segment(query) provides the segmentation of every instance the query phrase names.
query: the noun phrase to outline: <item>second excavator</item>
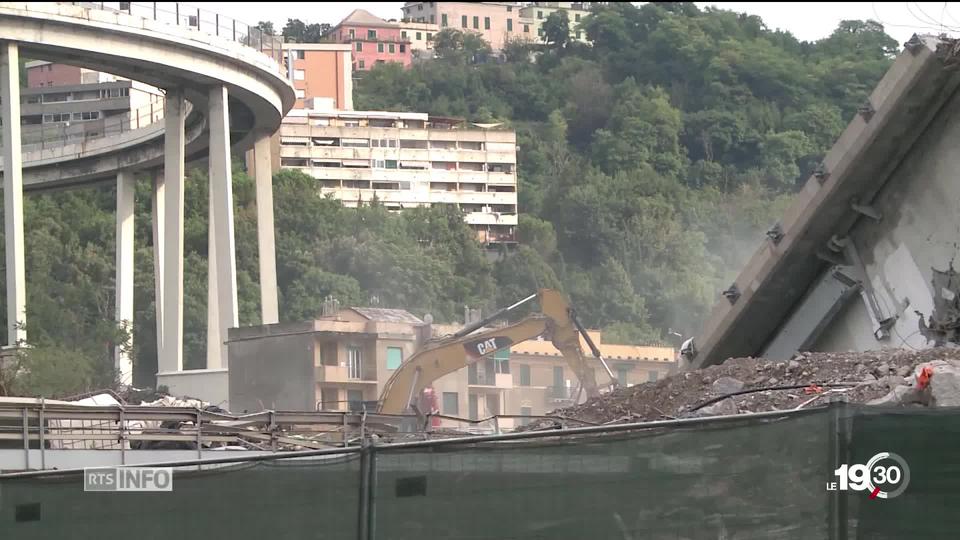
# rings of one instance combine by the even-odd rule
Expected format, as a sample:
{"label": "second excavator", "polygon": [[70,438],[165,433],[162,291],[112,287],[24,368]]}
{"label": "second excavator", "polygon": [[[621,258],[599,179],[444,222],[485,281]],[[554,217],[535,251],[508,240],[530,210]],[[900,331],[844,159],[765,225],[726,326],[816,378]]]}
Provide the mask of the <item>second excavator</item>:
{"label": "second excavator", "polygon": [[[453,334],[429,341],[416,353],[403,362],[386,383],[379,400],[379,412],[387,414],[400,414],[417,411],[415,405],[422,391],[439,378],[467,366],[481,358],[486,357],[523,341],[543,337],[550,340],[571,367],[588,398],[601,394],[594,373],[594,367],[583,353],[580,340],[581,336],[604,369],[611,382],[609,386],[616,387],[617,381],[596,345],[577,319],[576,314],[558,290],[542,289],[536,293],[504,309]],[[490,324],[503,318],[533,300],[539,300],[540,312],[532,314],[513,324],[498,328],[484,329]]]}

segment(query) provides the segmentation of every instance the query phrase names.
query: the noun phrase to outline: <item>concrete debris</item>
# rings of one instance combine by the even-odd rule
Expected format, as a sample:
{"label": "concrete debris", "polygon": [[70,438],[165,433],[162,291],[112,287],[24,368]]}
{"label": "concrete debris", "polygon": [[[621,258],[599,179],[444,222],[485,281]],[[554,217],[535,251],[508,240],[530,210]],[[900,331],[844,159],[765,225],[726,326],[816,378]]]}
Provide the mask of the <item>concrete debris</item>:
{"label": "concrete debris", "polygon": [[[886,350],[858,353],[805,353],[789,362],[777,362],[754,358],[731,359],[720,365],[673,375],[654,382],[619,389],[581,404],[552,412],[553,415],[597,423],[641,422],[678,418],[785,410],[815,406],[826,402],[829,396],[843,395],[850,403],[895,406],[960,406],[960,348],[939,347],[922,350]],[[732,396],[694,411],[699,404],[739,391],[771,387],[787,387]],[[525,426],[522,430],[551,428],[554,422],[537,422]]]}
{"label": "concrete debris", "polygon": [[930,380],[930,393],[933,401],[933,405],[939,407],[951,407],[960,406],[960,361],[934,361],[929,364],[933,369],[933,375]]}
{"label": "concrete debris", "polygon": [[925,320],[924,315],[918,311],[914,312],[919,316],[919,331],[928,341],[938,346],[942,346],[948,343],[955,343],[960,344],[960,277],[951,264],[947,271],[932,269],[933,311]]}
{"label": "concrete debris", "polygon": [[729,394],[737,392],[743,389],[745,385],[742,381],[729,377],[721,377],[712,383],[713,391],[719,394]]}

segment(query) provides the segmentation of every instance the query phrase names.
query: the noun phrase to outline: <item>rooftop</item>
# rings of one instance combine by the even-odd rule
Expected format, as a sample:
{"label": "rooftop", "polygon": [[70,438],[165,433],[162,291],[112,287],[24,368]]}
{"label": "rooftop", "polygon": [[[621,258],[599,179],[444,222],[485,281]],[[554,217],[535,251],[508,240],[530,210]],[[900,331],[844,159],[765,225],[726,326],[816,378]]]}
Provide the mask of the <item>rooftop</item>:
{"label": "rooftop", "polygon": [[[660,346],[623,345],[602,343],[601,332],[593,330],[588,333],[606,360],[641,360],[663,362],[671,362],[675,361],[673,348]],[[525,341],[511,347],[511,354],[542,356],[560,356],[561,354],[550,341],[542,338]],[[581,346],[585,351],[589,351],[589,347],[585,339],[581,338]]]}
{"label": "rooftop", "polygon": [[363,9],[355,9],[336,26],[379,26],[392,27],[397,25],[395,24],[389,23],[385,20]]}
{"label": "rooftop", "polygon": [[402,309],[380,308],[358,307],[351,307],[351,309],[369,320],[381,322],[402,323],[414,324],[418,325],[424,323],[421,319],[407,311]]}

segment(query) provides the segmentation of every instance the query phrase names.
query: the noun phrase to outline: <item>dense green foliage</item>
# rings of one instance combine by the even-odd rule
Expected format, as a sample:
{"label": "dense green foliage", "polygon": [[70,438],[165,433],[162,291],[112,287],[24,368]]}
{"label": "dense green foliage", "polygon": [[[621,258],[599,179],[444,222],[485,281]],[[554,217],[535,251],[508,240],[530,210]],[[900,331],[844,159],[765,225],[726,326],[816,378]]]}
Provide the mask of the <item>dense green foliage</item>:
{"label": "dense green foliage", "polygon": [[[406,70],[393,63],[375,67],[356,85],[356,108],[418,111],[505,123],[519,132],[520,248],[490,262],[455,208],[416,209],[394,214],[377,205],[352,210],[319,195],[313,178],[287,170],[274,177],[281,319],[300,320],[316,315],[325,297],[334,296],[346,305],[367,304],[402,308],[443,321],[455,321],[465,305],[489,308],[515,301],[538,287],[560,287],[569,295],[587,326],[604,328],[607,342],[661,339],[669,328],[689,336],[699,328],[710,306],[779,215],[797,185],[803,181],[889,65],[895,44],[875,22],[845,21],[830,37],[814,43],[799,42],[787,33],[769,31],[758,18],[681,3],[649,4],[610,3],[581,22],[594,46],[567,40],[569,20],[551,16],[548,45],[508,44],[502,61],[489,62],[489,46],[474,35],[447,29],[436,36],[437,59]],[[29,368],[16,378],[0,373],[0,392],[63,394],[110,384],[112,348],[125,337],[113,324],[113,189],[107,188],[31,196],[25,201],[29,337],[34,349],[22,359]],[[205,174],[192,172],[186,187],[185,362],[189,368],[203,365],[206,292],[207,193]],[[137,252],[134,342],[137,382],[148,383],[156,370],[154,296],[149,187],[144,181],[137,195]],[[239,171],[234,175],[241,325],[259,322],[255,205],[253,183]],[[283,33],[298,36],[323,30],[290,20]]]}

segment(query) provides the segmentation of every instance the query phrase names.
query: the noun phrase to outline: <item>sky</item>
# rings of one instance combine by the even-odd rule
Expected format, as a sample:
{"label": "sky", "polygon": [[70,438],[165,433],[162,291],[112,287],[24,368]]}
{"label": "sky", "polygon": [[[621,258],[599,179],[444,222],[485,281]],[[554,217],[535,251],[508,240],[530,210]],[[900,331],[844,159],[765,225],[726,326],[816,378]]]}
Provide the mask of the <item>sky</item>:
{"label": "sky", "polygon": [[[913,33],[947,33],[953,35],[960,34],[960,3],[908,2],[824,2],[812,3],[790,2],[767,3],[763,2],[695,2],[701,8],[713,5],[721,8],[760,16],[769,28],[787,30],[802,40],[816,40],[828,36],[842,19],[874,19],[884,24],[887,32],[901,44],[909,39]],[[253,24],[263,21],[272,21],[277,28],[281,28],[288,18],[297,18],[308,23],[314,22],[336,24],[354,9],[364,9],[385,19],[400,18],[403,2],[192,2],[191,5],[232,16],[241,21]]]}

